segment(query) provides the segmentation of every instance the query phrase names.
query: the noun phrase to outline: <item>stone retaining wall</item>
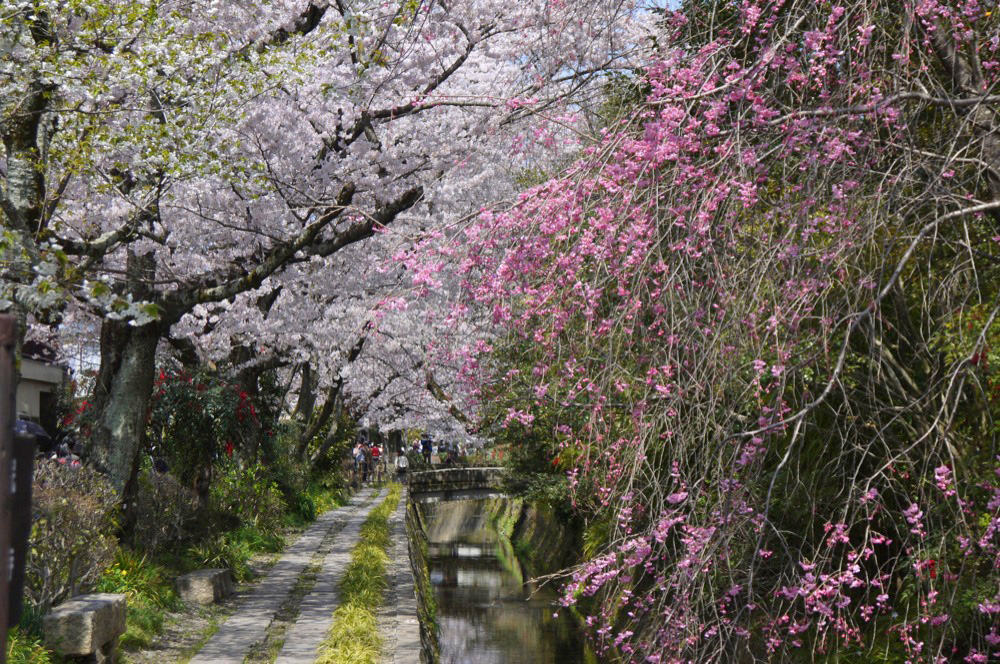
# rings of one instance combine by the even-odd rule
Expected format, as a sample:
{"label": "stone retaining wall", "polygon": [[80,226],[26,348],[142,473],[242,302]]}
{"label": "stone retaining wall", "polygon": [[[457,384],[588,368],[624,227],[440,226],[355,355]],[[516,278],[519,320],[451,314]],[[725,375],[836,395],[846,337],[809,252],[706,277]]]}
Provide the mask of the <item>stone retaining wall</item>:
{"label": "stone retaining wall", "polygon": [[422,664],[437,664],[440,659],[434,592],[431,585],[427,557],[427,540],[416,503],[408,501],[406,507],[406,531],[409,544],[408,550],[414,583],[416,588],[417,608],[420,622],[421,660]]}

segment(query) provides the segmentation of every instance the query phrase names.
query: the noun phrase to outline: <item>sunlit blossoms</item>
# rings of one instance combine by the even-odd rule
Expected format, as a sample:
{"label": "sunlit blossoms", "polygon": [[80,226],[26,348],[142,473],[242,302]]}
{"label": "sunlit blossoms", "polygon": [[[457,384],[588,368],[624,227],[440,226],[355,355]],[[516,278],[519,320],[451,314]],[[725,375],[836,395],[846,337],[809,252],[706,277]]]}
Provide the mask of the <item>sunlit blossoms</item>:
{"label": "sunlit blossoms", "polygon": [[[784,660],[796,652],[835,656],[886,649],[905,661],[978,661],[997,650],[990,614],[961,598],[997,596],[996,430],[986,424],[996,412],[995,378],[976,361],[996,337],[995,224],[1000,217],[997,16],[977,3],[740,3],[683,6],[664,17],[658,58],[632,90],[635,111],[612,124],[566,171],[521,195],[511,208],[482,211],[463,266],[469,298],[512,336],[514,348],[534,347],[521,372],[532,377],[503,389],[522,401],[506,423],[531,427],[539,412],[549,413],[561,451],[553,462],[566,472],[578,506],[595,524],[611,523],[603,553],[577,568],[564,599],[591,612],[593,633],[606,648],[645,661],[733,661],[745,658]],[[490,378],[488,357],[469,366],[469,375]],[[945,330],[963,331],[945,346]]]}

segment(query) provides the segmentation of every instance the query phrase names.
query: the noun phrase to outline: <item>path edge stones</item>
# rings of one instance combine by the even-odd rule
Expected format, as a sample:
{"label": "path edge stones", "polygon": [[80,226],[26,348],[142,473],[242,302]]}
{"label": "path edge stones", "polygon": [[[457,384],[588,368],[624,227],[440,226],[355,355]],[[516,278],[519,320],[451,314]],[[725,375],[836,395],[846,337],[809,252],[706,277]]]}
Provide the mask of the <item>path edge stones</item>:
{"label": "path edge stones", "polygon": [[406,529],[406,512],[409,500],[408,489],[404,485],[399,504],[393,516],[393,543],[392,566],[389,574],[390,594],[395,600],[380,622],[380,627],[387,650],[382,659],[383,664],[419,664],[423,661],[420,627],[414,578],[410,563],[409,542]]}

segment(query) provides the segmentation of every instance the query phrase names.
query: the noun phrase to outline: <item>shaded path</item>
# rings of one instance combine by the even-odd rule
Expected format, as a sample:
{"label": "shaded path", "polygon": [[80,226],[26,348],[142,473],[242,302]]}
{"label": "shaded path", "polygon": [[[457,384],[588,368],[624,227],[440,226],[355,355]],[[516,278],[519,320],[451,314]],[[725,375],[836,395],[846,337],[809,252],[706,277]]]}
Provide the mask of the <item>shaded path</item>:
{"label": "shaded path", "polygon": [[298,616],[292,628],[286,633],[285,641],[275,664],[310,664],[317,658],[320,645],[326,637],[333,622],[333,613],[339,602],[339,587],[341,576],[350,563],[351,553],[358,541],[362,524],[372,509],[377,506],[383,492],[379,492],[365,509],[358,510],[349,516],[344,528],[337,536],[332,548],[323,561],[321,570],[312,591],[301,602]]}
{"label": "shaded path", "polygon": [[[290,547],[243,603],[191,660],[189,664],[241,664],[253,646],[265,638],[269,626],[326,538],[346,519],[352,523],[356,513],[369,511],[376,503],[372,498],[375,489],[366,489],[355,496],[347,506],[326,512]],[[337,544],[349,539],[342,532],[335,535]],[[328,605],[328,610],[332,613],[333,607]],[[353,548],[353,541],[346,545]],[[353,540],[357,539],[356,531]]]}
{"label": "shaded path", "polygon": [[399,505],[391,518],[393,546],[389,549],[388,589],[383,606],[379,613],[379,630],[383,640],[382,664],[419,664],[421,660],[421,649],[420,630],[413,574],[411,570],[405,521],[408,501],[408,491],[405,486]]}

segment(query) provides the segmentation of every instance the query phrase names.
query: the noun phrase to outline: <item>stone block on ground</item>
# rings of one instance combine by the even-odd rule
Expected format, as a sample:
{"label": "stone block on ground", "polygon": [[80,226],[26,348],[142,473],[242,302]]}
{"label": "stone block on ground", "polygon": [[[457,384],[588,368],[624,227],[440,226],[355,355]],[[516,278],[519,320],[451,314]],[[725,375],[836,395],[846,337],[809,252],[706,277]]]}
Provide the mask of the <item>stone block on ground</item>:
{"label": "stone block on ground", "polygon": [[207,605],[220,601],[231,595],[234,591],[234,586],[232,578],[228,570],[224,569],[204,569],[180,576],[176,581],[176,587],[179,595],[185,602]]}
{"label": "stone block on ground", "polygon": [[126,595],[101,593],[77,596],[54,608],[43,620],[43,632],[46,645],[59,654],[69,656],[86,656],[87,660],[99,664],[114,661],[118,637],[126,631]]}

